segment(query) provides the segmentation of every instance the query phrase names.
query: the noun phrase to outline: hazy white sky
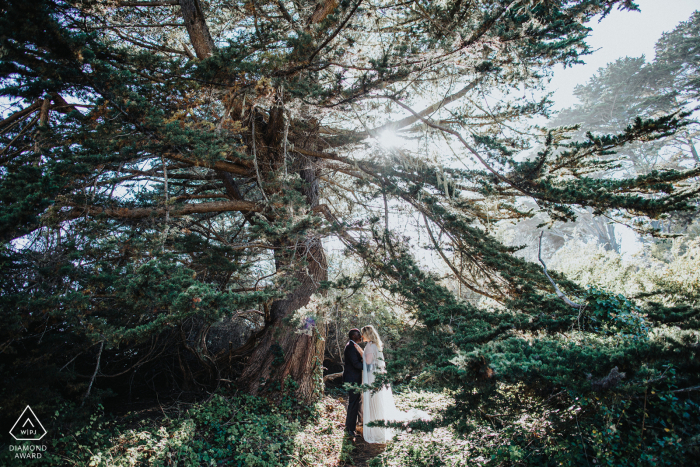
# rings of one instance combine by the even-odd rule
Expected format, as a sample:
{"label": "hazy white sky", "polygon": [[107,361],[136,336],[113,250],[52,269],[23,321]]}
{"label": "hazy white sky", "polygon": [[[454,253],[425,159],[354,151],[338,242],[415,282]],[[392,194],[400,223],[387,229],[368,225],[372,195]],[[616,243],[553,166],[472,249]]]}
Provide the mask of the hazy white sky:
{"label": "hazy white sky", "polygon": [[636,57],[644,55],[651,61],[654,56],[654,44],[664,32],[672,31],[679,22],[687,20],[694,11],[700,9],[700,0],[635,0],[642,12],[630,12],[614,10],[610,15],[600,22],[595,20],[589,24],[592,29],[588,42],[596,52],[582,59],[587,63],[564,69],[560,66],[555,72],[551,84],[551,89],[556,89],[554,96],[556,109],[569,107],[577,102],[572,92],[575,86],[586,82],[599,68],[621,57]]}

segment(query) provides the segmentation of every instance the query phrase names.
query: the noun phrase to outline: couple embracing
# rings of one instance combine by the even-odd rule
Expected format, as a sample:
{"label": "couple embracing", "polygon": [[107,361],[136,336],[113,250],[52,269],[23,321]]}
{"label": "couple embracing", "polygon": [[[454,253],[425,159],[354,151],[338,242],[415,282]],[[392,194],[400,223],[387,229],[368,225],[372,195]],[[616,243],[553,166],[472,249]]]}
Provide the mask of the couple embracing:
{"label": "couple embracing", "polygon": [[[353,438],[358,434],[355,432],[359,413],[363,424],[363,437],[366,442],[384,444],[394,436],[396,429],[377,427],[370,427],[366,425],[373,421],[400,422],[418,419],[428,419],[430,414],[413,409],[408,412],[402,412],[396,408],[391,387],[386,385],[373,394],[369,391],[350,391],[349,396],[345,429],[349,436]],[[371,324],[360,329],[352,329],[349,333],[349,340],[345,347],[343,381],[347,383],[366,384],[370,385],[374,383],[377,375],[386,372],[386,366],[383,354],[383,344],[376,330]],[[363,351],[360,342],[368,342]]]}

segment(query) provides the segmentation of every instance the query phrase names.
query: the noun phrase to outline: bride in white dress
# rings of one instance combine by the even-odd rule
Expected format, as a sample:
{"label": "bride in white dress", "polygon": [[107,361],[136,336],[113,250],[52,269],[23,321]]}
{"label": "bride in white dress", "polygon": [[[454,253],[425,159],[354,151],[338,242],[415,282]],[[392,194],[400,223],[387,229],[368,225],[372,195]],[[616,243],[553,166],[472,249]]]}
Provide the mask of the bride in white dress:
{"label": "bride in white dress", "polygon": [[[370,391],[363,391],[363,438],[368,443],[386,444],[397,433],[396,429],[380,427],[368,427],[367,424],[373,421],[383,420],[387,422],[401,422],[419,419],[429,419],[430,415],[426,412],[413,409],[408,412],[402,412],[396,408],[392,391],[390,385],[386,385],[372,395]],[[362,384],[374,384],[376,374],[387,372],[383,354],[383,344],[376,330],[371,324],[361,329],[363,341],[369,342],[363,350],[355,344],[363,359]]]}

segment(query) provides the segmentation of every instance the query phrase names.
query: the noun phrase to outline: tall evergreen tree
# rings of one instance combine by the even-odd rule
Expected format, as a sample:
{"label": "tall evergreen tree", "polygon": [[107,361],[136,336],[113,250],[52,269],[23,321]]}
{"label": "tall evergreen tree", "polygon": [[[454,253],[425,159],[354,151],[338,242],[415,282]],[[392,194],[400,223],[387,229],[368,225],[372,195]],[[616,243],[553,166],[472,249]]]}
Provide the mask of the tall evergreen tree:
{"label": "tall evergreen tree", "polygon": [[[669,136],[687,123],[677,114],[638,118],[614,131],[571,143],[561,129],[536,138],[524,129],[529,118],[548,114],[549,101],[540,94],[554,64],[572,65],[588,52],[586,22],[615,8],[635,9],[633,2],[609,0],[391,2],[358,0],[202,2],[198,0],[136,1],[8,1],[2,5],[2,93],[16,109],[0,123],[3,133],[0,215],[2,219],[3,371],[15,388],[31,386],[37,364],[45,368],[44,388],[86,398],[93,386],[102,391],[141,372],[188,388],[236,376],[240,388],[274,396],[291,377],[299,397],[311,401],[318,392],[325,331],[323,319],[294,322],[295,313],[329,285],[323,239],[336,236],[367,266],[367,276],[405,299],[410,310],[425,326],[415,335],[416,359],[396,369],[428,361],[427,370],[462,390],[455,415],[488,390],[472,394],[473,385],[493,380],[495,366],[504,381],[542,381],[499,363],[497,356],[522,353],[520,332],[539,331],[550,337],[570,327],[580,312],[550,294],[553,286],[538,266],[522,260],[488,234],[494,221],[532,216],[517,201],[528,197],[553,219],[574,219],[573,206],[592,208],[596,213],[619,211],[655,218],[667,212],[688,209],[699,188],[690,182],[700,169],[660,170],[626,178],[600,177],[611,163],[605,156],[626,144]],[[420,267],[390,229],[388,206],[395,203],[419,215],[435,247],[465,287],[502,305],[500,311],[484,311],[459,301]],[[219,319],[261,314],[264,325],[240,348],[207,349],[207,332]],[[376,145],[388,132],[423,136],[423,142],[443,153],[433,161],[421,151]],[[541,340],[550,358],[565,347],[553,337]],[[538,142],[545,146],[532,158],[520,155]],[[462,257],[461,270],[449,261],[448,249]],[[557,276],[564,290],[584,293],[573,284]],[[4,398],[38,398],[29,391],[11,396],[6,388]],[[608,373],[610,357],[591,371]],[[386,122],[385,112],[401,112],[403,118]]]}

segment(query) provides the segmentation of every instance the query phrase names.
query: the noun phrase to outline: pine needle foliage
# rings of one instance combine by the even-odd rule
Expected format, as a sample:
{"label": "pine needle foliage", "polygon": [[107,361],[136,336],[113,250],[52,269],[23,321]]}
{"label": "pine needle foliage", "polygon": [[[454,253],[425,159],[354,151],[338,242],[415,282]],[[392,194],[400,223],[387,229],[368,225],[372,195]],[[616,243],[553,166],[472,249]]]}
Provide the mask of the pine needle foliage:
{"label": "pine needle foliage", "polygon": [[[601,214],[656,219],[673,212],[694,212],[698,191],[696,164],[617,176],[610,170],[622,163],[621,149],[678,136],[692,124],[692,109],[682,106],[651,113],[640,107],[610,132],[573,124],[539,132],[528,120],[551,113],[546,84],[554,66],[579,63],[589,52],[586,22],[616,9],[636,10],[631,1],[604,0],[395,2],[380,0],[275,1],[132,1],[7,0],[0,21],[0,90],[12,110],[0,123],[1,310],[0,359],[3,375],[2,403],[31,402],[39,412],[50,412],[55,397],[91,404],[105,397],[130,398],[134,385],[151,394],[167,389],[191,394],[229,382],[250,393],[282,401],[284,382],[293,381],[296,397],[308,403],[319,396],[325,321],[306,319],[301,332],[291,318],[319,291],[348,283],[329,283],[324,241],[336,237],[364,267],[363,281],[373,281],[401,300],[417,324],[391,366],[390,378],[418,372],[425,381],[456,391],[455,401],[435,422],[467,432],[476,424],[490,424],[509,437],[513,450],[494,450],[495,462],[584,464],[597,459],[613,465],[662,462],[696,455],[697,414],[697,331],[692,311],[656,307],[649,313],[624,297],[579,286],[555,273],[552,280],[583,307],[573,308],[557,297],[540,266],[523,260],[490,233],[496,222],[533,217],[522,200],[533,200],[549,220],[574,220],[579,207]],[[436,253],[464,287],[491,300],[492,307],[478,307],[461,300],[428,271],[389,221],[391,207],[418,217]],[[246,343],[209,349],[209,331],[229,321],[253,323]],[[378,143],[389,132],[418,140],[414,146],[389,148]],[[536,414],[543,427],[528,433],[522,429],[523,410]],[[693,40],[683,29],[663,40]],[[579,127],[585,137],[571,139]]]}

